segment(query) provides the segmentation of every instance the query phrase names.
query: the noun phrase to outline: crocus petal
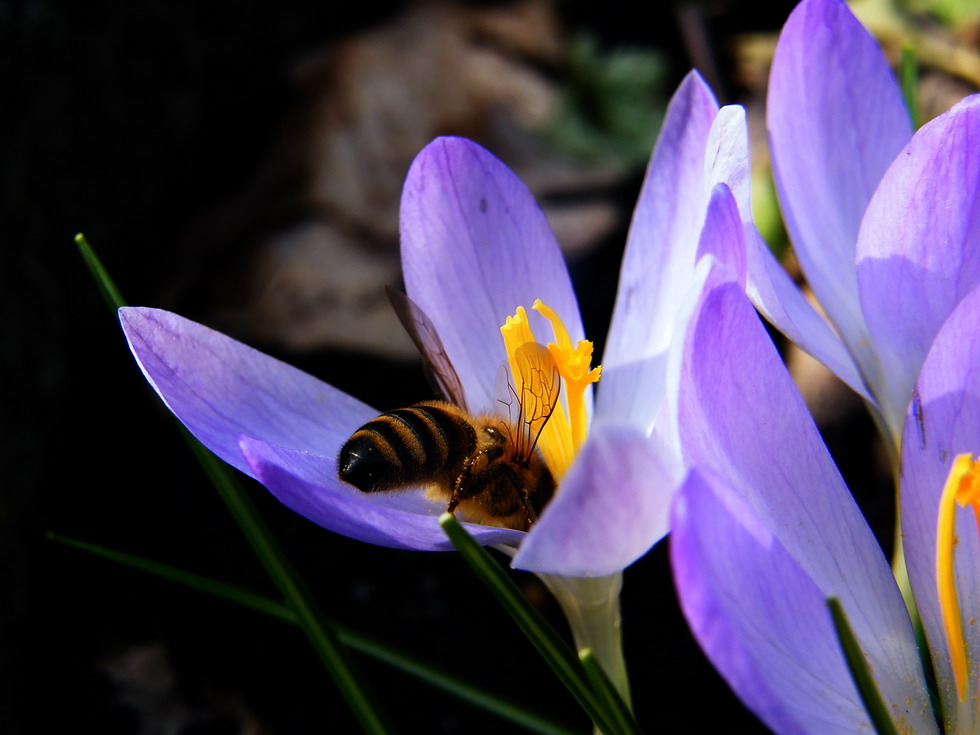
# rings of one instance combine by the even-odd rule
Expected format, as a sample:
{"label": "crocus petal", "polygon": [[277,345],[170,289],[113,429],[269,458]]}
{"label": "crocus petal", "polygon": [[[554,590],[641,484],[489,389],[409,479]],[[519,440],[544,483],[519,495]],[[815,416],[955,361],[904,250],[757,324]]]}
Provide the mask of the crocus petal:
{"label": "crocus petal", "polygon": [[967,98],[919,130],[886,173],[862,222],[858,244],[858,275],[865,318],[880,359],[881,374],[876,380],[884,385],[883,409],[896,436],[900,434],[913,384],[937,330],[959,301],[980,281],[980,94]]}
{"label": "crocus petal", "polygon": [[670,548],[673,574],[683,612],[705,653],[742,701],[774,732],[784,735],[863,732],[867,717],[840,650],[823,593],[801,566],[731,488],[694,470],[679,492],[673,509]]}
{"label": "crocus petal", "polygon": [[721,263],[731,269],[734,278],[744,289],[746,282],[746,253],[743,226],[734,194],[727,184],[719,183],[712,190],[704,225],[699,240],[697,255],[699,259],[707,254],[711,254]]}
{"label": "crocus petal", "polygon": [[406,291],[432,321],[465,390],[470,410],[490,410],[497,368],[506,357],[499,329],[506,318],[522,305],[528,310],[535,335],[546,342],[552,334],[545,320],[529,308],[539,298],[562,318],[573,343],[585,338],[579,310],[562,255],[541,209],[523,183],[501,162],[472,141],[456,138],[439,138],[424,149],[413,162],[405,184],[401,206],[401,249]]}
{"label": "crocus petal", "polygon": [[680,359],[672,361],[671,370],[677,377],[677,411],[684,456],[689,465],[716,472],[733,487],[749,508],[778,539],[825,596],[839,598],[864,649],[885,701],[919,732],[933,732],[926,689],[909,618],[887,562],[830,457],[804,403],[750,303],[735,283],[727,282],[706,290],[700,308],[692,319]]}
{"label": "crocus petal", "polygon": [[664,356],[673,328],[671,317],[677,299],[690,280],[708,192],[704,184],[705,147],[718,106],[710,90],[698,74],[692,71],[683,81],[669,105],[632,220],[621,270],[615,309],[603,358],[603,376],[597,415],[629,421],[648,432],[659,410],[660,398],[649,388],[663,384]]}
{"label": "crocus petal", "polygon": [[786,225],[802,267],[817,297],[852,351],[860,349],[865,335],[855,276],[855,245],[862,215],[884,172],[911,136],[910,123],[898,86],[877,44],[841,0],[804,0],[793,11],[780,34],[769,80],[767,115],[774,174]]}
{"label": "crocus petal", "polygon": [[317,452],[335,458],[343,443],[355,429],[378,414],[376,410],[305,373],[215,331],[165,310],[136,307],[119,309],[119,319],[131,349],[143,373],[168,407],[203,444],[232,466],[252,475],[238,447],[239,434],[246,434],[280,446]]}
{"label": "crocus petal", "polygon": [[771,252],[753,224],[745,227],[746,254],[748,278],[746,293],[763,316],[796,345],[822,363],[872,406],[877,405],[865,384],[859,369],[850,352],[824,318],[816,311]]}
{"label": "crocus petal", "polygon": [[[744,109],[740,106],[726,106],[721,109],[713,122],[707,143],[705,166],[705,185],[714,185],[713,196],[721,182],[729,188],[738,208],[733,210],[727,205],[729,224],[722,228],[711,219],[720,215],[709,210],[701,236],[700,252],[712,252],[738,274],[738,279],[757,308],[771,323],[799,347],[823,363],[864,398],[873,402],[865,386],[856,363],[839,337],[821,315],[817,313],[785,271],[777,262],[752,221],[748,133]],[[744,233],[735,233],[733,217],[740,217]]]}
{"label": "crocus petal", "polygon": [[838,335],[806,299],[800,290],[776,260],[752,221],[748,133],[744,109],[740,106],[726,106],[721,109],[713,122],[707,143],[705,183],[722,182],[729,188],[737,204],[736,211],[728,210],[728,218],[740,216],[744,233],[737,233],[732,230],[733,220],[726,227],[711,231],[718,225],[710,220],[719,214],[708,212],[698,252],[713,252],[719,260],[734,268],[740,282],[758,310],[778,329],[799,347],[823,363],[861,396],[873,403],[857,365]]}
{"label": "crocus petal", "polygon": [[[378,545],[395,548],[432,551],[452,549],[452,545],[438,524],[438,517],[445,509],[444,505],[428,500],[422,490],[403,490],[384,493],[363,493],[340,482],[335,475],[335,459],[278,447],[243,435],[240,439],[241,452],[246,459],[253,475],[285,505],[323,527],[351,538]],[[517,545],[526,534],[515,530],[464,524],[480,544]]]}
{"label": "crocus petal", "polygon": [[712,123],[706,143],[702,202],[706,204],[717,184],[724,183],[731,191],[736,201],[740,217],[745,222],[752,222],[751,191],[751,173],[748,130],[745,109],[740,105],[728,105],[721,108]]}
{"label": "crocus petal", "polygon": [[[947,732],[973,732],[977,730],[976,669],[971,672],[971,684],[966,688],[974,702],[961,709],[956,706],[957,696],[950,669],[948,647],[937,596],[935,560],[937,520],[939,499],[953,460],[960,453],[980,454],[980,348],[980,288],[976,288],[960,302],[939,331],[922,367],[906,422],[902,446],[901,518],[908,572],[917,605],[928,637],[945,712],[952,719],[947,723]],[[969,510],[957,510],[956,527],[957,547],[955,557],[956,583],[964,622],[973,618],[980,607],[980,550],[976,521]],[[980,629],[973,624],[964,626],[970,652],[980,651]],[[967,723],[956,721],[960,709],[974,719]]]}
{"label": "crocus petal", "polygon": [[514,567],[531,571],[574,577],[606,576],[621,571],[649,550],[666,532],[670,500],[678,483],[680,472],[674,457],[633,426],[598,425],[593,429],[558,491],[524,541],[513,561]]}

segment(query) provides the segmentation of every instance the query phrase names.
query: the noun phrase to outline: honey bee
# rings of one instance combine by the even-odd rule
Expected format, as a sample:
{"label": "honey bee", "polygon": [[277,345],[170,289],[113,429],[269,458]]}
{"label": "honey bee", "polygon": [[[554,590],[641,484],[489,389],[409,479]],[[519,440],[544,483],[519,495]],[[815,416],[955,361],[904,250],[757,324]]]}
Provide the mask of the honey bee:
{"label": "honey bee", "polygon": [[529,344],[518,349],[515,359],[522,363],[522,383],[517,389],[505,364],[498,375],[495,402],[501,415],[468,413],[461,385],[431,321],[406,295],[388,288],[389,297],[403,324],[421,351],[437,390],[450,400],[429,400],[385,413],[359,427],[341,448],[338,460],[339,478],[367,493],[425,485],[428,496],[447,502],[447,512],[459,511],[466,521],[527,531],[554,492],[555,480],[535,445],[559,399],[560,377],[553,359],[543,345]]}

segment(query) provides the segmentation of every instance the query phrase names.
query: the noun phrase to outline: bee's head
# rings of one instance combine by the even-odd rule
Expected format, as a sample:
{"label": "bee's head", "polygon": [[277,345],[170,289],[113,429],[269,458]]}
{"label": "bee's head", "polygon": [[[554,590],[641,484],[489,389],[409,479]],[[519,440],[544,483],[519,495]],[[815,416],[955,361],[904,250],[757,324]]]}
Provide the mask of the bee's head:
{"label": "bee's head", "polygon": [[493,425],[489,425],[482,428],[485,438],[489,443],[502,445],[506,443],[507,437],[501,429]]}

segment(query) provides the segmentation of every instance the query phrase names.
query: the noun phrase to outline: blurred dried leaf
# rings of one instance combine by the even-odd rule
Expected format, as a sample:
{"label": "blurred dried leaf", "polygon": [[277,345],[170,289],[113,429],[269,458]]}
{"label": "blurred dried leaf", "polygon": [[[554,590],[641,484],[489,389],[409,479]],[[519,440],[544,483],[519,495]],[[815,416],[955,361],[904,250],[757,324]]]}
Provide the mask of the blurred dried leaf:
{"label": "blurred dried leaf", "polygon": [[[497,7],[474,9],[448,3],[420,3],[387,25],[344,40],[306,58],[293,74],[304,103],[285,130],[262,180],[222,217],[238,233],[234,256],[239,267],[229,270],[230,287],[225,289],[213,310],[219,325],[242,337],[297,350],[333,346],[370,351],[393,357],[413,357],[414,351],[384,298],[383,284],[399,282],[398,208],[402,185],[412,159],[439,134],[461,134],[482,142],[519,174],[538,197],[560,192],[568,205],[544,208],[567,252],[584,251],[619,224],[617,209],[606,192],[627,170],[613,155],[605,162],[576,163],[546,147],[539,132],[551,124],[557,114],[559,97],[554,82],[541,70],[558,68],[564,61],[565,38],[548,0],[529,0]],[[253,192],[274,192],[271,200]]]}

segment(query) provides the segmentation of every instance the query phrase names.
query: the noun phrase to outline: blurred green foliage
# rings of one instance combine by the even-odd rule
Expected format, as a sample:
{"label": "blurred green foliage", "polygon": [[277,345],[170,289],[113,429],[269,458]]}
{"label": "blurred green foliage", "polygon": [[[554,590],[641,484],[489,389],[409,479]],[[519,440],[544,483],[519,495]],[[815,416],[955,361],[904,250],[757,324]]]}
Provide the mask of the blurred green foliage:
{"label": "blurred green foliage", "polygon": [[573,37],[568,46],[567,74],[560,89],[561,104],[559,112],[547,137],[552,144],[578,158],[588,160],[612,160],[629,165],[643,166],[648,160],[663,118],[666,103],[662,90],[667,65],[659,54],[648,49],[601,49],[595,39],[587,35]]}
{"label": "blurred green foliage", "polygon": [[789,241],[782,217],[771,169],[767,167],[754,169],[752,176],[752,202],[753,218],[757,228],[770,249],[778,259],[782,259],[789,247]]}
{"label": "blurred green foliage", "polygon": [[910,13],[926,13],[935,17],[944,25],[955,30],[969,24],[980,23],[980,3],[975,0],[901,0],[898,4]]}

